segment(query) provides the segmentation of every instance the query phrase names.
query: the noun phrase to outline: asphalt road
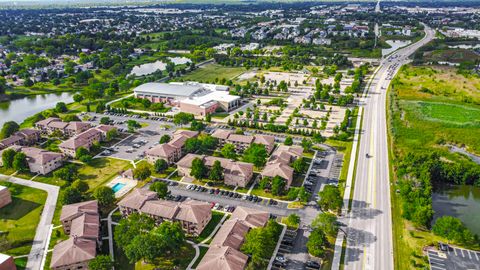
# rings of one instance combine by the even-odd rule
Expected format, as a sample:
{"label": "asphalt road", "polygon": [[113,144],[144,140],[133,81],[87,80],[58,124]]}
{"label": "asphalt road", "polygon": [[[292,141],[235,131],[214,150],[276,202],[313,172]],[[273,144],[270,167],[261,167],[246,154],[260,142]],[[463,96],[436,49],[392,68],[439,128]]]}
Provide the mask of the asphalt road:
{"label": "asphalt road", "polygon": [[0,175],[0,179],[13,183],[46,191],[48,195],[40,218],[40,221],[37,227],[31,250],[28,256],[28,260],[25,269],[32,270],[43,269],[42,264],[44,261],[49,241],[51,227],[59,192],[59,187],[51,185],[33,181],[17,178],[12,176]]}
{"label": "asphalt road", "polygon": [[408,57],[434,37],[434,31],[426,27],[426,36],[418,42],[397,51],[383,61],[374,77],[365,100],[360,101],[364,104],[364,116],[362,136],[359,146],[358,160],[352,206],[351,212],[342,220],[346,223],[347,245],[345,260],[345,269],[394,269],[393,260],[392,225],[391,215],[389,169],[386,121],[386,90],[392,78],[401,66],[409,61]]}

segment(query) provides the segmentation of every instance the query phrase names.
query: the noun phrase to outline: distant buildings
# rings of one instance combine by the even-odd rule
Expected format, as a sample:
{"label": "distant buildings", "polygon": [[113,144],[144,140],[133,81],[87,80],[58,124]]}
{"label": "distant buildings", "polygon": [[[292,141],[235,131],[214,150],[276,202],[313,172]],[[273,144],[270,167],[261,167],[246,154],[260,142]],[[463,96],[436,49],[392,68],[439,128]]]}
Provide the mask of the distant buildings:
{"label": "distant buildings", "polygon": [[195,235],[199,235],[208,224],[212,217],[210,205],[207,203],[194,200],[188,200],[181,203],[157,199],[157,193],[143,189],[135,189],[118,203],[118,205],[123,216],[127,216],[133,213],[140,213],[145,214],[153,218],[159,224],[166,220],[180,222],[184,231],[188,234]]}
{"label": "distant buildings", "polygon": [[227,185],[243,187],[246,187],[251,180],[253,176],[253,164],[217,157],[201,155],[192,154],[188,154],[183,158],[177,162],[178,175],[183,176],[192,177],[190,174],[192,165],[192,161],[196,158],[201,159],[208,168],[212,167],[215,161],[219,161],[223,169],[224,179],[224,183]]}
{"label": "distant buildings", "polygon": [[154,103],[161,102],[165,103],[169,105],[179,107],[181,111],[202,116],[216,112],[218,110],[223,110],[228,112],[240,105],[240,96],[229,95],[228,87],[224,86],[208,84],[190,83],[146,83],[135,88],[134,91],[135,97],[147,99]]}
{"label": "distant buildings", "polygon": [[40,132],[39,130],[31,129],[24,129],[15,133],[11,136],[5,139],[1,140],[0,141],[0,150],[1,150],[13,145],[20,145],[25,146],[32,145],[40,140]]}
{"label": "distant buildings", "polygon": [[89,201],[63,206],[60,218],[65,234],[70,235],[70,238],[57,244],[53,249],[50,267],[54,270],[81,269],[88,269],[88,265],[89,261],[95,258],[97,254],[97,249],[100,244],[100,218],[98,210],[98,205],[97,201]]}

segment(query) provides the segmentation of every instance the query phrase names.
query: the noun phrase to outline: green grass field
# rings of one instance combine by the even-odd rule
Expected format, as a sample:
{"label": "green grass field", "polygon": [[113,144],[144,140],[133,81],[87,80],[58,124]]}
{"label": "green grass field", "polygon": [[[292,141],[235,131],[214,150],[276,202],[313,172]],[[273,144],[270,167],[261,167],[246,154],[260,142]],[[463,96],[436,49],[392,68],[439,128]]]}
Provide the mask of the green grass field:
{"label": "green grass field", "polygon": [[246,69],[242,67],[226,67],[216,64],[211,64],[204,66],[193,71],[189,73],[182,77],[183,80],[190,81],[214,82],[215,78],[219,80],[223,78],[227,80],[232,79],[236,77],[246,71]]}
{"label": "green grass field", "polygon": [[[390,88],[387,103],[389,142],[389,156],[391,161],[390,180],[395,184],[395,161],[401,158],[408,152],[421,152],[425,153],[437,151],[445,158],[452,160],[461,160],[465,157],[449,152],[445,144],[454,144],[460,146],[465,146],[468,151],[480,154],[480,106],[475,104],[480,97],[479,87],[480,79],[473,77],[467,78],[460,74],[456,74],[455,69],[440,67],[422,67],[404,66],[394,80],[394,87]],[[428,261],[422,252],[422,248],[443,239],[426,230],[418,230],[408,221],[402,218],[402,202],[394,187],[391,189],[395,269],[419,269],[428,267]]]}
{"label": "green grass field", "polygon": [[47,197],[47,193],[41,190],[1,181],[0,185],[8,187],[12,196],[12,203],[11,203],[0,210],[0,231],[5,232],[5,240],[2,236],[2,246],[0,252],[14,256],[27,255],[30,251],[33,239],[35,235],[36,228],[39,222],[42,209]]}

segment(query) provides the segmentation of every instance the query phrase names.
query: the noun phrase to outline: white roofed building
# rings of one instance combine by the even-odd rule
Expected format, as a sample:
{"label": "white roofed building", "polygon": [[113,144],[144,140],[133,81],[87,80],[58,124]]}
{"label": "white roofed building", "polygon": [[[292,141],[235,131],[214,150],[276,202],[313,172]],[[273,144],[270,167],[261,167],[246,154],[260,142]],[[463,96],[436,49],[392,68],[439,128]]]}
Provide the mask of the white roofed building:
{"label": "white roofed building", "polygon": [[147,83],[134,88],[135,98],[145,98],[155,103],[160,102],[179,107],[181,111],[198,115],[203,116],[207,114],[213,113],[219,109],[228,112],[236,108],[240,105],[240,96],[230,95],[228,91],[228,86],[209,84],[202,84],[194,82],[188,82],[180,83],[177,82],[173,83]]}

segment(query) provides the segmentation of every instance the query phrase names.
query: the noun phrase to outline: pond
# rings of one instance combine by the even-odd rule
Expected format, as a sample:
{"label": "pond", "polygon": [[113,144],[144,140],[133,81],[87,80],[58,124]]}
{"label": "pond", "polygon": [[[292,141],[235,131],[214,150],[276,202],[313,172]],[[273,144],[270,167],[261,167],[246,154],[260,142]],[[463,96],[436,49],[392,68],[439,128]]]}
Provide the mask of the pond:
{"label": "pond", "polygon": [[68,103],[73,102],[73,98],[74,92],[64,92],[62,93],[58,93],[39,95],[32,96],[28,96],[23,98],[5,102],[0,102],[0,126],[3,126],[4,123],[8,121],[14,121],[20,124],[26,118],[44,110],[55,107],[57,102],[63,102]]}
{"label": "pond", "polygon": [[386,40],[385,42],[391,46],[391,48],[386,49],[382,49],[382,56],[388,55],[389,54],[394,51],[398,49],[406,46],[410,44],[412,42],[408,40],[407,41],[401,40]]}
{"label": "pond", "polygon": [[476,187],[467,185],[460,185],[456,186],[449,186],[441,187],[434,191],[432,197],[434,213],[434,221],[441,216],[448,215],[459,218],[474,234],[480,235],[480,187]]}
{"label": "pond", "polygon": [[[130,74],[137,76],[143,76],[151,74],[157,71],[158,70],[162,71],[166,70],[166,68],[167,64],[164,62],[159,60],[157,61],[152,63],[148,63],[133,67],[131,72]],[[169,57],[168,59],[176,65],[186,64],[187,63],[192,61],[188,58],[184,57]]]}

